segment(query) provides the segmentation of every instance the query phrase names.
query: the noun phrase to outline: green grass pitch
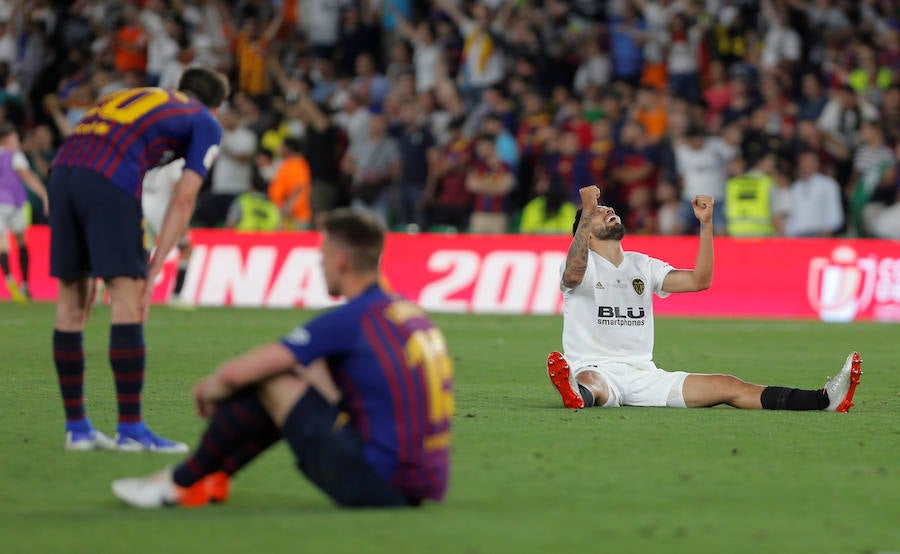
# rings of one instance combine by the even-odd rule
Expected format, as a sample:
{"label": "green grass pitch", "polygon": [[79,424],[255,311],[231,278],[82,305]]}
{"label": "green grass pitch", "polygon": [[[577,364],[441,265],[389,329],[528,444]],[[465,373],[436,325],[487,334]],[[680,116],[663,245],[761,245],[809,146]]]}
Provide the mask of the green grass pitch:
{"label": "green grass pitch", "polygon": [[[332,553],[565,553],[590,552],[867,553],[900,551],[900,339],[900,326],[870,323],[834,325],[815,322],[658,319],[656,361],[661,368],[731,373],[757,383],[817,388],[840,367],[849,350],[862,352],[864,375],[850,414],[742,411],[724,407],[700,410],[640,409],[565,411],[547,380],[544,365],[546,353],[559,347],[560,317],[441,315],[434,318],[444,330],[455,360],[457,413],[454,423],[451,488],[446,503],[409,511],[337,510],[294,470],[287,448],[278,446],[235,478],[229,503],[204,509],[145,512],[124,508],[108,491],[111,479],[148,473],[179,459],[163,455],[101,452],[67,453],[62,449],[62,415],[50,350],[53,306],[0,304],[0,423],[0,553],[32,553],[323,552]],[[182,312],[160,307],[153,309],[146,333],[149,353],[144,415],[153,428],[166,436],[194,443],[204,425],[194,414],[189,394],[193,383],[223,359],[260,342],[276,338],[312,315],[308,312],[217,309]],[[106,357],[109,310],[99,307],[87,331],[87,407],[95,425],[107,433],[115,432],[114,395]]]}

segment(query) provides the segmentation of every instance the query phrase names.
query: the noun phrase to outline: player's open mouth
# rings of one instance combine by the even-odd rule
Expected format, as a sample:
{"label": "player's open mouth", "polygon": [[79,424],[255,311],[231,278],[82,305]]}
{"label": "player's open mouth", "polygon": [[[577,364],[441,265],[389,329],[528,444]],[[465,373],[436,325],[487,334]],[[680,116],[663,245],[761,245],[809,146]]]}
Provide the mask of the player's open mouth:
{"label": "player's open mouth", "polygon": [[606,223],[619,222],[621,221],[618,215],[614,214],[612,214],[606,218]]}

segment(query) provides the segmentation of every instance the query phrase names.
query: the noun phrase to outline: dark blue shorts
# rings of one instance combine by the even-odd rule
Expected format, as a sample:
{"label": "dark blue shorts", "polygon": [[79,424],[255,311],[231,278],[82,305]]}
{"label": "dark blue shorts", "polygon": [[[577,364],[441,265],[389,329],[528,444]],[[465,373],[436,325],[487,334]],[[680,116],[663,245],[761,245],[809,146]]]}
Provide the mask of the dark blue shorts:
{"label": "dark blue shorts", "polygon": [[87,169],[56,166],[51,170],[48,186],[50,205],[50,274],[65,281],[91,277],[107,278],[123,276],[145,278],[148,270],[148,256],[144,243],[142,208],[140,201],[114,185],[98,173]]}
{"label": "dark blue shorts", "polygon": [[340,506],[349,507],[399,507],[419,505],[419,500],[406,497],[377,475],[364,458],[362,438],[352,426],[343,423],[346,417],[334,406],[330,404],[314,389],[310,389],[290,412],[282,429],[283,435],[295,456],[298,468],[318,487]]}

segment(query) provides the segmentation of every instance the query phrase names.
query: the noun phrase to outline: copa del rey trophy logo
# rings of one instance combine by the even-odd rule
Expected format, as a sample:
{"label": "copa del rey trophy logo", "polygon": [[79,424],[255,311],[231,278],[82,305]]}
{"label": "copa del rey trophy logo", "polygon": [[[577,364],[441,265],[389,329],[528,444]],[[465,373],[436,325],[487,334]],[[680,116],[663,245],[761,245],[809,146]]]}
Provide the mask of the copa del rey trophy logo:
{"label": "copa del rey trophy logo", "polygon": [[872,257],[860,258],[855,250],[849,246],[839,246],[832,251],[830,258],[817,257],[810,260],[807,291],[810,304],[823,321],[836,322],[848,322],[854,320],[857,315],[867,309],[872,302],[877,280],[877,260]]}

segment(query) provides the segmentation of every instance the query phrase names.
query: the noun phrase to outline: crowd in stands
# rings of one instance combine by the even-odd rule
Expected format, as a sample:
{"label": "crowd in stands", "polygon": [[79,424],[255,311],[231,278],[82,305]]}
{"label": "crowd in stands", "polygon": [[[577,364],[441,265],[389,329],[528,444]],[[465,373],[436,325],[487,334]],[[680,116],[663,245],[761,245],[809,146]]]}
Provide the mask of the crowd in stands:
{"label": "crowd in stands", "polygon": [[0,0],[0,115],[21,129],[24,148],[36,171],[44,177],[59,141],[99,97],[121,88],[146,85],[173,87],[184,67],[194,64],[216,67],[230,77],[234,92],[218,114],[224,132],[221,151],[198,203],[194,224],[245,228],[315,229],[317,215],[337,206],[352,205],[374,210],[395,230],[570,233],[580,186],[596,182],[633,234],[692,234],[696,224],[688,200],[701,192],[717,199],[716,232],[736,236],[869,236],[900,239],[900,9],[894,0],[129,0]]}

